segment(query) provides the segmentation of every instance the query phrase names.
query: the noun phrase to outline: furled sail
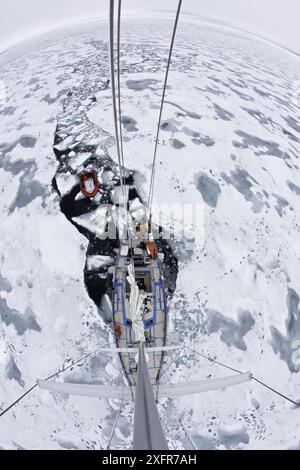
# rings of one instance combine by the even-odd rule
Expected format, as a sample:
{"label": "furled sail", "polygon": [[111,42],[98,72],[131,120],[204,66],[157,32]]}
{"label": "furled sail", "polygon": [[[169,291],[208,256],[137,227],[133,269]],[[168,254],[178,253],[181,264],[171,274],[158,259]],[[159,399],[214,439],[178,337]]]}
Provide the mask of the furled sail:
{"label": "furled sail", "polygon": [[128,266],[128,275],[126,279],[130,285],[130,294],[128,308],[129,306],[129,313],[128,317],[132,322],[132,327],[134,335],[135,342],[145,342],[144,325],[141,310],[145,296],[145,295],[140,294],[138,286],[135,279],[134,268],[133,264],[128,265]]}

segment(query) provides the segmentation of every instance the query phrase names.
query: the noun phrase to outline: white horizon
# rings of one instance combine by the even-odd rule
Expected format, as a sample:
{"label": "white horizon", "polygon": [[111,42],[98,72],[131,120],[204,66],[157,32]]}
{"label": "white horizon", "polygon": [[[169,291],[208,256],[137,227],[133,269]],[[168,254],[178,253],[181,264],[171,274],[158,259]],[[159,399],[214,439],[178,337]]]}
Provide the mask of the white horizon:
{"label": "white horizon", "polygon": [[[299,26],[300,4],[298,0],[285,0],[285,2],[275,2],[271,0],[229,0],[212,0],[208,3],[204,0],[183,0],[182,9],[182,14],[196,17],[228,26],[234,29],[249,33],[294,52],[300,55],[300,30]],[[51,31],[74,25],[83,21],[96,20],[100,18],[108,18],[109,0],[85,0],[84,4],[79,0],[53,0],[49,2],[41,2],[37,0],[12,0],[1,7],[0,28],[0,52],[26,40]],[[170,15],[175,14],[177,0],[164,0],[162,11],[160,0],[152,0],[150,9],[148,0],[123,0],[122,7],[125,16],[152,16],[160,12]]]}
{"label": "white horizon", "polygon": [[[81,25],[85,23],[89,23],[106,20],[108,15],[103,15],[75,18],[56,23],[50,24],[42,28],[38,28],[21,36],[17,36],[13,39],[5,43],[0,43],[0,55],[12,48],[17,47],[25,42],[37,39],[41,36],[54,32],[76,27],[76,25]],[[214,27],[234,32],[268,44],[273,47],[279,48],[284,50],[288,53],[299,56],[300,54],[296,49],[292,49],[285,45],[266,37],[260,35],[248,30],[244,30],[231,24],[211,18],[191,13],[189,14],[185,14],[181,15],[181,21],[187,22],[191,22],[208,25]],[[123,19],[138,18],[144,19],[159,18],[160,20],[167,19],[173,19],[173,16],[171,12],[164,10],[164,16],[162,16],[159,10],[155,11],[151,11],[151,14],[147,15],[146,12],[142,12],[127,11]]]}

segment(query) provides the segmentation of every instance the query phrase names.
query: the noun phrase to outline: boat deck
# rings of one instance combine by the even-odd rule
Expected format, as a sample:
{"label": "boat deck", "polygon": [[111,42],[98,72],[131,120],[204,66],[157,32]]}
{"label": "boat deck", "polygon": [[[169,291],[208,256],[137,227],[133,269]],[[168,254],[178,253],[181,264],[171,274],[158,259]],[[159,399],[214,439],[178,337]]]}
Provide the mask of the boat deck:
{"label": "boat deck", "polygon": [[[117,261],[114,279],[113,308],[114,324],[119,330],[119,334],[115,336],[118,348],[135,348],[138,346],[135,340],[129,308],[129,303],[130,287],[126,277],[128,274],[128,265],[134,260],[135,277],[138,285],[140,294],[145,296],[141,310],[142,317],[145,333],[145,352],[151,383],[156,385],[159,374],[163,357],[163,352],[159,351],[146,352],[148,347],[161,347],[165,345],[166,323],[166,303],[161,263],[159,256],[155,258],[150,257],[146,249],[136,248],[133,249],[133,257],[128,254],[126,248],[123,247],[120,251]],[[136,382],[137,366],[138,353],[134,352],[121,352],[120,357],[128,379],[133,386]]]}

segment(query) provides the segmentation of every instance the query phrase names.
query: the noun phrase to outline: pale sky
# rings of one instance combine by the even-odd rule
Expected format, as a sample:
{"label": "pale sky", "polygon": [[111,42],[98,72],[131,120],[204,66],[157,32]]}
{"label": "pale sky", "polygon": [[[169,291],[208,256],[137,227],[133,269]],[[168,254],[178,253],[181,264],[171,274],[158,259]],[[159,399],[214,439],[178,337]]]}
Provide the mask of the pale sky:
{"label": "pale sky", "polygon": [[[300,0],[183,0],[182,13],[193,14],[204,16],[214,20],[225,22],[233,26],[262,36],[300,53]],[[14,42],[19,41],[40,31],[46,31],[67,22],[108,15],[109,0],[1,0],[0,33],[0,50]],[[151,15],[151,11],[157,11],[162,9],[175,12],[177,0],[122,0],[124,14],[131,13]]]}

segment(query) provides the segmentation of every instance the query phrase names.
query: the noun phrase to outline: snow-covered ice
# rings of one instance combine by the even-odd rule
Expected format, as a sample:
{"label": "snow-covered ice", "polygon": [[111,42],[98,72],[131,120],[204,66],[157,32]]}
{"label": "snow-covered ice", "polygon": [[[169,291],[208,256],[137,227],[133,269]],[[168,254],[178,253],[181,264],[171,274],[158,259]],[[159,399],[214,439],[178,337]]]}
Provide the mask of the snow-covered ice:
{"label": "snow-covered ice", "polygon": [[[180,262],[176,290],[169,307],[168,343],[185,344],[243,371],[251,370],[258,377],[295,399],[300,399],[300,369],[294,358],[293,341],[300,339],[299,230],[300,200],[299,154],[300,150],[300,102],[295,99],[294,88],[300,73],[299,58],[263,42],[214,27],[182,21],[179,27],[163,117],[154,203],[204,204],[204,245],[200,252],[186,249],[192,236],[171,245]],[[60,197],[68,194],[77,183],[76,173],[94,154],[117,161],[113,133],[107,45],[108,34],[106,23],[88,23],[69,30],[55,32],[1,54],[0,71],[6,90],[6,102],[0,102],[0,208],[1,220],[0,257],[0,408],[8,404],[40,378],[44,378],[70,358],[113,342],[113,334],[85,289],[83,270],[100,268],[108,260],[87,252],[88,241],[60,211]],[[197,396],[162,401],[159,410],[171,449],[188,448],[190,444],[178,423],[179,415],[199,449],[222,449],[299,448],[300,411],[254,382],[225,390]],[[148,191],[155,134],[171,27],[168,21],[128,19],[122,29],[122,99],[124,144],[126,168],[136,172],[139,192],[145,198]],[[105,448],[119,407],[115,401],[62,396],[36,389],[30,396],[3,417],[0,429],[0,446],[9,449]],[[222,369],[191,354],[177,360],[163,380],[182,381],[226,375]],[[110,358],[98,354],[83,366],[68,372],[58,380],[104,383],[121,380],[111,372]],[[132,436],[132,404],[125,404],[111,447],[130,448]],[[78,226],[96,232],[104,229],[94,211],[71,219]],[[108,171],[100,176],[102,184],[109,185],[115,174]],[[107,295],[102,298],[102,310],[109,315],[110,301]],[[62,140],[54,143],[54,135],[59,131]],[[141,210],[136,201],[132,209]]]}

